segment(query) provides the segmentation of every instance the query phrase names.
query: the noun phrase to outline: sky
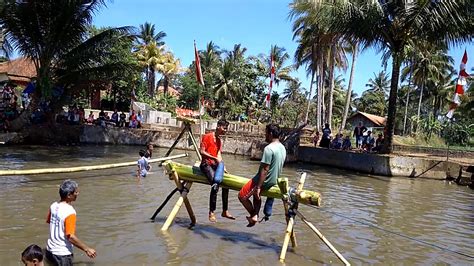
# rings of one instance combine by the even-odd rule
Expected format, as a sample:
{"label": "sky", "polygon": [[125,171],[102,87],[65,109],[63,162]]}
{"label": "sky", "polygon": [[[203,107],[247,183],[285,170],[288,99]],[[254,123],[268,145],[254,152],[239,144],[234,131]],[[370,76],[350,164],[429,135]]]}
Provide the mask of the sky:
{"label": "sky", "polygon": [[[291,57],[289,64],[294,63],[293,58],[297,43],[293,41],[292,22],[288,17],[290,1],[283,0],[144,0],[117,0],[107,3],[107,7],[102,9],[95,15],[93,23],[97,26],[138,26],[146,22],[154,23],[156,31],[163,31],[168,35],[164,39],[166,45],[181,61],[182,67],[188,67],[194,59],[193,41],[195,40],[198,50],[204,50],[208,42],[212,41],[222,49],[231,50],[235,44],[240,44],[248,49],[246,55],[269,54],[271,45],[283,46]],[[353,89],[359,96],[366,89],[365,85],[370,78],[383,69],[379,55],[370,47],[359,56],[356,66]],[[449,54],[454,58],[456,69],[459,64],[465,48],[472,59],[467,65],[468,71],[473,67],[474,57],[474,43],[449,49]],[[302,82],[302,86],[309,91],[310,77],[306,76],[305,70],[302,66],[295,74]],[[350,68],[348,68],[347,73],[341,73],[345,78],[345,84],[348,84]],[[275,89],[280,93],[284,88],[284,84]],[[390,73],[390,64],[386,70]]]}

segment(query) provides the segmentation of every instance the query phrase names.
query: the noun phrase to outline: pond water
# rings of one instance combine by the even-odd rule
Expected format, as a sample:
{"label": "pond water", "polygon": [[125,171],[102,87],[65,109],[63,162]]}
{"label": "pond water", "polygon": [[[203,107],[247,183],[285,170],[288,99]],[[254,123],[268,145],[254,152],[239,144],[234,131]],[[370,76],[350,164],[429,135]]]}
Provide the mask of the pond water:
{"label": "pond water", "polygon": [[[59,199],[58,186],[66,177],[79,182],[80,194],[74,205],[78,215],[77,228],[78,237],[97,250],[97,258],[92,260],[76,247],[74,260],[76,265],[240,265],[277,265],[286,226],[283,208],[280,201],[275,201],[274,214],[269,221],[247,229],[244,209],[238,201],[236,191],[230,191],[230,210],[237,220],[233,221],[218,217],[218,223],[212,224],[207,220],[208,208],[209,186],[194,183],[189,195],[198,223],[192,230],[188,229],[189,219],[184,205],[168,232],[161,232],[161,227],[178,197],[174,196],[152,224],[149,219],[174,186],[155,162],[151,174],[138,183],[134,176],[135,166],[96,171],[59,174],[20,176],[0,176],[0,265],[20,265],[20,254],[31,242],[45,247],[48,234],[48,226],[45,221],[49,206],[54,201]],[[437,264],[474,265],[474,190],[446,182],[420,179],[377,177],[348,171],[305,164],[290,164],[285,166],[283,175],[295,186],[302,170],[308,173],[304,189],[321,192],[324,205],[319,209],[303,205],[298,208],[353,265],[372,264]],[[0,147],[0,169],[25,169],[64,167],[136,161],[140,146],[90,146],[68,147],[19,146],[15,147]],[[289,247],[285,265],[341,264],[335,256],[300,219],[296,219],[295,229],[298,245],[296,249]],[[254,176],[259,163],[240,156],[224,155],[227,170],[234,174],[249,177]],[[191,153],[191,157],[176,160],[192,165],[197,158]],[[166,149],[155,149],[154,158],[165,155]],[[221,202],[219,194],[217,213],[221,212]],[[176,149],[173,154],[184,153]]]}

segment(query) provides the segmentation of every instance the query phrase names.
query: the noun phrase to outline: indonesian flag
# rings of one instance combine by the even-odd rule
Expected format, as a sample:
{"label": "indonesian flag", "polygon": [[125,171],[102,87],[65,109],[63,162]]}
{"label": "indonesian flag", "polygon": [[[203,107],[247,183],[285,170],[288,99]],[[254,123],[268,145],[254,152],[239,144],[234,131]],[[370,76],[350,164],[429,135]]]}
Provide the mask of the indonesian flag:
{"label": "indonesian flag", "polygon": [[271,67],[270,80],[269,89],[268,93],[266,97],[266,108],[270,108],[270,103],[272,88],[274,82],[275,74],[275,68],[274,64],[273,55],[271,55]]}
{"label": "indonesian flag", "polygon": [[201,69],[199,55],[196,47],[196,43],[194,41],[195,57],[195,63],[197,82],[203,86],[204,86],[204,82]]}
{"label": "indonesian flag", "polygon": [[452,119],[455,110],[461,103],[461,101],[460,96],[464,94],[464,87],[467,83],[466,79],[470,76],[469,75],[466,71],[466,67],[467,61],[468,59],[466,49],[465,52],[461,61],[459,74],[458,76],[457,83],[455,87],[455,91],[453,99],[453,103],[452,103],[448,112],[446,115],[449,119]]}

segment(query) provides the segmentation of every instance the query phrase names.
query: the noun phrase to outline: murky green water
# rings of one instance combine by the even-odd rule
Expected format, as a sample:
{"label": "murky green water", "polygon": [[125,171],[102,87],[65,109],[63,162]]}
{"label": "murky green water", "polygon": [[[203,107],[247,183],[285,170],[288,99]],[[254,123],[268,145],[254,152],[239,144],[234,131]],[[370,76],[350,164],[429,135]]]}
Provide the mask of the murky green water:
{"label": "murky green water", "polygon": [[[197,226],[192,230],[187,229],[189,221],[185,208],[181,209],[175,222],[166,234],[159,230],[177,198],[176,194],[153,223],[148,220],[174,186],[154,163],[153,173],[139,183],[132,175],[135,167],[65,174],[0,177],[0,265],[20,265],[20,254],[27,245],[36,243],[44,247],[47,239],[48,227],[45,221],[50,203],[58,199],[58,185],[67,177],[79,182],[81,193],[74,205],[78,214],[77,235],[97,250],[98,257],[91,261],[79,250],[75,248],[75,262],[79,265],[165,265],[277,265],[286,225],[282,205],[277,201],[274,208],[274,215],[270,221],[251,228],[246,228],[245,211],[238,201],[236,191],[230,191],[230,210],[237,217],[236,221],[218,219],[218,223],[212,224],[207,221],[209,186],[194,184],[189,195],[198,221]],[[445,182],[419,179],[373,177],[346,171],[303,164],[295,164],[284,167],[284,173],[295,186],[298,179],[298,172],[304,170],[309,174],[304,188],[322,193],[324,206],[321,211],[304,205],[298,209],[313,223],[352,264],[403,265],[435,264],[474,265],[474,259],[402,237],[398,233],[441,247],[474,256],[474,190]],[[0,147],[0,169],[31,169],[101,164],[137,160],[139,147],[125,146],[41,147],[37,146]],[[296,220],[297,248],[288,251],[286,265],[341,264],[338,260],[303,222]],[[232,173],[249,177],[256,172],[258,162],[247,161],[245,157],[225,155],[226,168]],[[189,164],[195,161],[194,157],[177,160]],[[157,149],[154,158],[164,154],[166,149]],[[218,198],[218,212],[222,208]]]}

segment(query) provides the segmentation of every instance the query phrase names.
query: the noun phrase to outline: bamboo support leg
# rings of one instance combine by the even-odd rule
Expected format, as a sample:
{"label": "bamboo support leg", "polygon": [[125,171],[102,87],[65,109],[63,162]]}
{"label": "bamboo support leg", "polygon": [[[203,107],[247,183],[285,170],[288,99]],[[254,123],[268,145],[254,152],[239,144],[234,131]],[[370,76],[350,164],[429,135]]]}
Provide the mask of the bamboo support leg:
{"label": "bamboo support leg", "polygon": [[[196,223],[196,219],[190,203],[188,198],[186,196],[183,200],[187,211],[191,220],[191,222],[190,226],[194,226]],[[179,190],[184,192],[183,189],[183,185],[180,180],[178,175],[175,171],[173,174],[173,178],[178,189]],[[187,190],[185,191],[189,191],[191,187],[193,182],[187,182],[184,186],[184,188]]]}
{"label": "bamboo support leg", "polygon": [[285,234],[285,238],[284,241],[280,255],[280,258],[279,258],[281,262],[284,262],[285,259],[288,246],[291,236],[292,230],[293,232],[294,218],[290,216]]}
{"label": "bamboo support leg", "polygon": [[[279,178],[278,181],[278,185],[282,193],[284,194],[288,193],[289,188],[288,187],[288,179],[286,178]],[[289,217],[288,213],[289,207],[288,208],[287,198],[285,198],[284,197],[283,202],[285,213],[286,222],[288,225],[289,221]],[[293,230],[291,234],[291,236],[292,246],[295,247],[297,246],[296,237],[294,230]]]}
{"label": "bamboo support leg", "polygon": [[346,266],[350,265],[350,264],[336,249],[312,223],[308,221],[307,220],[298,210],[295,210],[296,213],[307,226],[326,244],[329,248]]}
{"label": "bamboo support leg", "polygon": [[[289,223],[290,218],[288,212],[289,210],[288,203],[284,201],[283,203],[285,211],[285,215],[287,224]],[[294,248],[297,247],[296,235],[294,231],[295,230],[292,230],[290,240],[291,238],[292,245]]]}
{"label": "bamboo support leg", "polygon": [[[163,231],[167,231],[177,214],[183,203],[183,202],[188,201],[187,196],[187,190],[191,187],[192,183],[191,181],[184,186],[188,189],[182,191],[181,195],[172,210],[164,224],[161,229]],[[191,218],[191,220],[194,215],[190,206],[189,201],[188,204],[185,204],[188,210],[188,214],[189,214]],[[194,221],[195,223],[195,219],[194,217]]]}
{"label": "bamboo support leg", "polygon": [[165,155],[166,158],[169,154],[170,154],[182,137],[187,130],[187,126],[186,124],[180,133],[177,138],[172,145]]}
{"label": "bamboo support leg", "polygon": [[202,156],[201,156],[199,148],[197,144],[197,142],[194,136],[190,127],[189,126],[188,134],[191,139],[192,142],[198,157],[198,158],[200,162],[202,160]]}

